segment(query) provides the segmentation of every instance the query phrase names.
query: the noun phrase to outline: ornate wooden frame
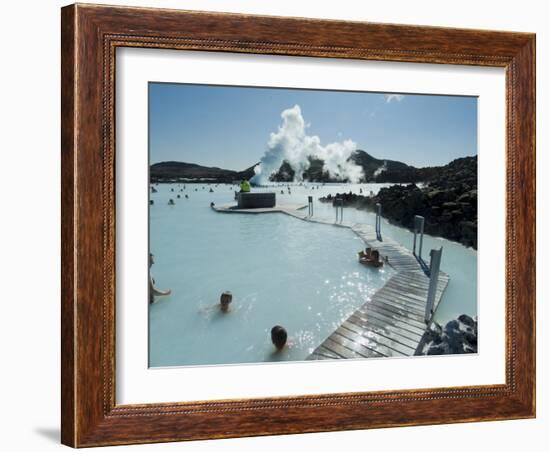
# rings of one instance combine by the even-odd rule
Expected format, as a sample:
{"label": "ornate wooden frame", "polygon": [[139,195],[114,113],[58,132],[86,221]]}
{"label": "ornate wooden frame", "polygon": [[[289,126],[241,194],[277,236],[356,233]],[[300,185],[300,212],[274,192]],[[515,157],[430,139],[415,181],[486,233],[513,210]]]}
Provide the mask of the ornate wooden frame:
{"label": "ornate wooden frame", "polygon": [[[349,22],[75,4],[62,9],[62,382],[62,443],[75,447],[355,429],[535,417],[535,38],[534,34]],[[506,149],[506,255],[506,383],[502,385],[316,395],[310,396],[120,406],[115,404],[115,177],[114,108],[115,48],[123,46],[376,60],[505,67],[506,73],[507,136]]]}

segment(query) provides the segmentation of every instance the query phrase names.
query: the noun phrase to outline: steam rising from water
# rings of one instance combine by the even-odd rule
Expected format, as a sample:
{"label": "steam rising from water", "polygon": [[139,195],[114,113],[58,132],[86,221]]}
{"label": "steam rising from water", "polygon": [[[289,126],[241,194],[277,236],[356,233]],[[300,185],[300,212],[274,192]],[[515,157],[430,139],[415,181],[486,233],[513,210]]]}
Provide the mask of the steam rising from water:
{"label": "steam rising from water", "polygon": [[353,183],[357,183],[363,176],[363,169],[348,159],[357,148],[356,142],[349,140],[322,145],[318,136],[311,136],[306,134],[306,125],[299,104],[293,107],[285,110],[281,113],[282,123],[276,133],[271,133],[267,151],[261,159],[260,164],[254,168],[255,175],[250,182],[261,185],[269,182],[270,176],[278,171],[283,161],[287,161],[295,172],[294,181],[302,181],[304,173],[310,166],[310,157],[324,160],[323,170],[328,172],[331,177],[340,180],[348,180]]}

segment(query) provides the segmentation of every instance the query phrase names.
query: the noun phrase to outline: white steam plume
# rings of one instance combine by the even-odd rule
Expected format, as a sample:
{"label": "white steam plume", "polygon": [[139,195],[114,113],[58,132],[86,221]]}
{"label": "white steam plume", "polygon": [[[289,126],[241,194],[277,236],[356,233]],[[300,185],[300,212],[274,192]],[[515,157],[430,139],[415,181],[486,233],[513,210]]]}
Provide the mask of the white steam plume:
{"label": "white steam plume", "polygon": [[385,95],[386,103],[390,103],[393,101],[401,102],[405,97],[404,95],[398,94],[387,94]]}
{"label": "white steam plume", "polygon": [[357,183],[363,176],[363,169],[348,159],[357,148],[356,144],[351,139],[322,146],[318,136],[310,136],[305,133],[306,125],[299,104],[285,110],[281,113],[282,123],[276,133],[271,133],[267,151],[261,159],[260,164],[254,167],[255,175],[250,182],[260,185],[268,183],[270,176],[278,171],[284,160],[294,169],[296,182],[303,180],[303,175],[310,165],[309,157],[318,158],[324,161],[323,170],[328,172],[331,177],[341,180],[348,180],[353,183]]}
{"label": "white steam plume", "polygon": [[373,174],[374,178],[375,177],[381,174],[385,171],[387,170],[387,163],[388,162],[384,161],[383,165],[382,165],[375,170]]}

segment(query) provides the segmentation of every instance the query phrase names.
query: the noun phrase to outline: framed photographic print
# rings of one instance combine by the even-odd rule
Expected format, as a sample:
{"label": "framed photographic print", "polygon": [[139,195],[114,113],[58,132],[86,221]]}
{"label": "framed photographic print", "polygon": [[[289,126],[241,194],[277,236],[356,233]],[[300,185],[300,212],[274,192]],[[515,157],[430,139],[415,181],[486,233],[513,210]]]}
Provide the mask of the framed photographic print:
{"label": "framed photographic print", "polygon": [[62,9],[62,443],[80,447],[535,417],[535,38],[533,34],[75,4]]}

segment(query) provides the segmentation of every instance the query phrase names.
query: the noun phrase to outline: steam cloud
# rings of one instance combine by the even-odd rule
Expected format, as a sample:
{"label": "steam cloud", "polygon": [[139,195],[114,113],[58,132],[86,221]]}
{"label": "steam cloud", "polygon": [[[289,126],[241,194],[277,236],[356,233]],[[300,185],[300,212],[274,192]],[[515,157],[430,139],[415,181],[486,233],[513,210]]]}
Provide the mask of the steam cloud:
{"label": "steam cloud", "polygon": [[386,101],[386,103],[390,103],[393,101],[401,102],[404,98],[406,96],[399,94],[387,94],[385,95]]}
{"label": "steam cloud", "polygon": [[363,176],[363,169],[348,159],[357,148],[356,143],[350,140],[332,143],[325,146],[322,145],[318,136],[310,136],[306,134],[306,125],[299,104],[293,107],[285,110],[281,113],[282,123],[276,133],[271,133],[267,150],[260,162],[254,169],[255,175],[250,181],[256,184],[261,185],[268,183],[270,176],[278,171],[283,161],[287,161],[295,173],[294,181],[302,181],[304,173],[310,166],[310,157],[324,160],[323,170],[328,172],[330,176],[339,180],[348,180],[353,183],[357,183]]}
{"label": "steam cloud", "polygon": [[383,165],[382,165],[375,170],[373,174],[375,177],[381,174],[385,171],[387,170],[387,163],[388,162],[384,161]]}

